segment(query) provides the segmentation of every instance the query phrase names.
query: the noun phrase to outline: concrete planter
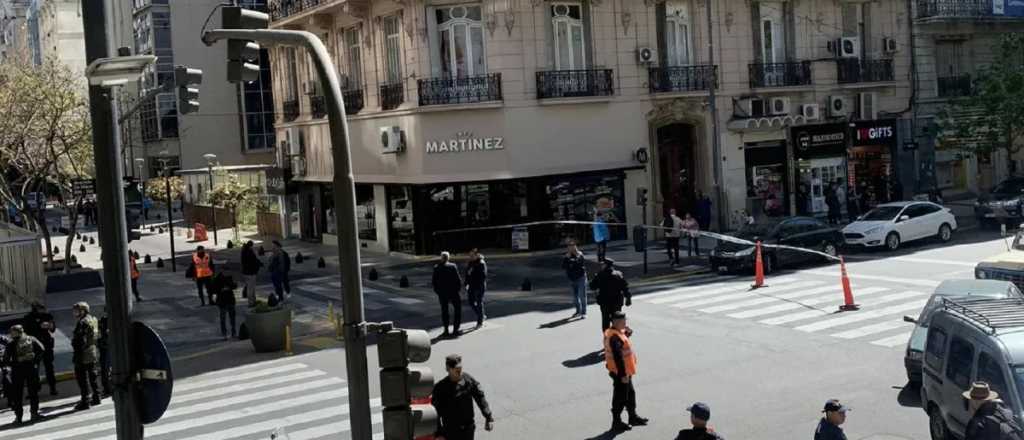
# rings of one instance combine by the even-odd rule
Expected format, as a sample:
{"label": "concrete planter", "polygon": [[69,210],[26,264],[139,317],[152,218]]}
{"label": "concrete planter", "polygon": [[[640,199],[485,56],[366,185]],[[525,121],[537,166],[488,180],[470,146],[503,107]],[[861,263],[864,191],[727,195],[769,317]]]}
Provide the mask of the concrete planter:
{"label": "concrete planter", "polygon": [[255,312],[255,309],[250,309],[245,320],[252,344],[256,352],[273,352],[285,349],[286,341],[286,328],[292,324],[292,310],[290,305],[261,312]]}

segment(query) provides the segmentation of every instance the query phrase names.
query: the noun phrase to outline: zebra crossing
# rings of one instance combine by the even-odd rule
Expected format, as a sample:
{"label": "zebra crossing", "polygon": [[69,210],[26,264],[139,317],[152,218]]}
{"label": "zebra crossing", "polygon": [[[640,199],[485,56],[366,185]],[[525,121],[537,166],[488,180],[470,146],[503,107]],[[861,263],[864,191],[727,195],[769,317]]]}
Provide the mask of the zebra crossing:
{"label": "zebra crossing", "polygon": [[[302,280],[292,283],[292,289],[288,301],[292,303],[296,308],[295,320],[299,322],[309,322],[328,318],[327,302],[332,300],[337,308],[341,306],[339,299],[341,287],[341,283],[335,275],[328,277]],[[404,296],[364,286],[363,289],[364,309],[370,312],[388,310],[392,310],[397,307],[414,307],[423,303],[424,299],[408,296]],[[274,291],[271,285],[269,291]],[[340,312],[340,308],[336,311]]]}
{"label": "zebra crossing", "polygon": [[[292,359],[282,359],[238,367],[187,378],[176,382],[170,405],[161,420],[145,427],[146,438],[156,440],[188,439],[193,440],[269,440],[273,432],[280,440],[304,440],[349,438],[347,387],[344,380]],[[0,439],[37,440],[115,440],[114,408],[110,399],[105,399],[101,405],[85,411],[75,411],[71,408],[77,397],[42,403],[43,421],[17,428],[0,431]],[[371,399],[374,440],[383,440],[380,399]],[[13,417],[7,409],[0,417]]]}
{"label": "zebra crossing", "polygon": [[845,340],[857,340],[884,347],[901,347],[905,345],[913,329],[912,325],[901,320],[904,315],[916,316],[927,301],[938,281],[917,279],[913,280],[883,279],[879,277],[866,277],[859,283],[855,276],[852,286],[855,298],[861,307],[857,312],[837,313],[837,307],[843,303],[843,293],[838,274],[827,271],[804,271],[769,279],[766,286],[756,290],[750,290],[751,280],[747,277],[719,277],[711,284],[688,285],[637,296],[636,300],[672,310],[679,310],[751,321],[770,326],[783,326],[805,333],[818,333]]}

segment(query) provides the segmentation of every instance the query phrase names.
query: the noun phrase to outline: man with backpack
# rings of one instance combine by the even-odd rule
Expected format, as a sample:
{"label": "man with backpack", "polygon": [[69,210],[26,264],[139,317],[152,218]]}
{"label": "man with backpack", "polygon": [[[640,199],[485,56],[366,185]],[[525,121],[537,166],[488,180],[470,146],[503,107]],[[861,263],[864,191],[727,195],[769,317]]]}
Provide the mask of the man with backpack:
{"label": "man with backpack", "polygon": [[982,382],[974,382],[969,390],[964,392],[963,396],[967,401],[969,409],[973,415],[966,426],[965,435],[965,440],[1024,440],[1024,431],[1014,419],[1011,411],[999,397],[998,393],[990,389],[989,384]]}

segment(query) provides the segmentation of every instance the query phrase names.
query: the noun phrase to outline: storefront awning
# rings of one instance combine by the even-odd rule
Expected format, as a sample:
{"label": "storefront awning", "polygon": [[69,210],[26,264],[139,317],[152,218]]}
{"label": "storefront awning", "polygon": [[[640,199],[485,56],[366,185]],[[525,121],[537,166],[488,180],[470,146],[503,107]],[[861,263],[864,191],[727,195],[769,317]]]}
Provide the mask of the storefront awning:
{"label": "storefront awning", "polygon": [[776,116],[756,118],[738,119],[734,119],[728,122],[727,127],[729,130],[739,132],[764,131],[771,131],[778,130],[795,125],[800,125],[805,123],[805,118],[801,115],[785,115],[783,116]]}

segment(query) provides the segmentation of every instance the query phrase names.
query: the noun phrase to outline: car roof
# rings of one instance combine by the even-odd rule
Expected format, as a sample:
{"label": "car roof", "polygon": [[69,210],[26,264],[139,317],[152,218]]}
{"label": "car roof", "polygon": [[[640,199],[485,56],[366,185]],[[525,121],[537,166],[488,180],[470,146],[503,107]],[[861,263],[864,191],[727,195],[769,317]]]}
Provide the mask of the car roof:
{"label": "car roof", "polygon": [[1007,281],[994,280],[986,279],[982,280],[976,279],[955,279],[942,281],[936,288],[934,292],[934,296],[967,296],[992,297],[1003,297],[1010,287],[1011,283]]}
{"label": "car roof", "polygon": [[1000,333],[994,336],[1002,343],[1011,364],[1020,364],[1024,363],[1024,332],[1024,328],[1020,328],[1015,331]]}
{"label": "car roof", "polygon": [[902,201],[890,202],[882,204],[877,205],[876,207],[905,207],[909,205],[921,203],[926,203],[930,204],[930,202],[916,201],[912,200],[910,201]]}

